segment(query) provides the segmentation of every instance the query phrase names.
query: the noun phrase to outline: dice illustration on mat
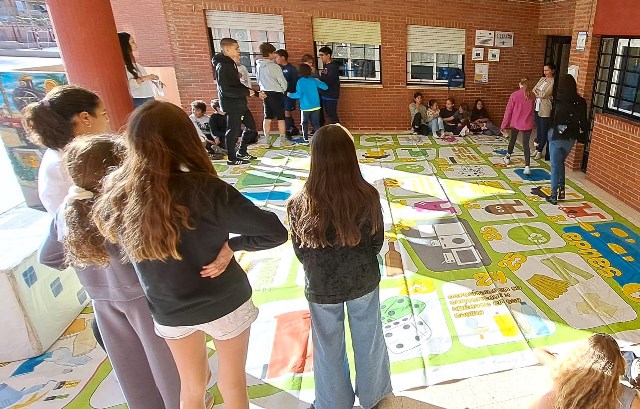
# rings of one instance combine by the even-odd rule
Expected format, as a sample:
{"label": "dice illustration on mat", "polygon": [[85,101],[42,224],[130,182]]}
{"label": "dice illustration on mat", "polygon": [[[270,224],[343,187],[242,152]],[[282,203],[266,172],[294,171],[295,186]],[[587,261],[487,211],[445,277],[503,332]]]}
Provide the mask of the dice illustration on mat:
{"label": "dice illustration on mat", "polygon": [[381,305],[381,311],[384,337],[389,351],[396,354],[399,354],[417,347],[423,342],[427,340],[431,337],[432,332],[429,326],[418,314],[425,310],[426,304],[418,300],[412,300],[406,296],[395,296],[384,301]]}

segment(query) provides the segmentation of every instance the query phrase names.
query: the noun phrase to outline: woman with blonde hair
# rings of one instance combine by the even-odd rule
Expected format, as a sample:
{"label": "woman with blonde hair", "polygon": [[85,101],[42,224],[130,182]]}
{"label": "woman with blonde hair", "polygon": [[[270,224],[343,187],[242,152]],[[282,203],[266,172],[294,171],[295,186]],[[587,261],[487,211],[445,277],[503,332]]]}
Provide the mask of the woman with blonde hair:
{"label": "woman with blonde hair", "polygon": [[180,375],[180,409],[204,409],[205,391],[209,374],[205,334],[212,336],[218,358],[219,388],[227,409],[245,409],[249,408],[245,372],[250,326],[259,314],[251,299],[252,291],[247,275],[234,257],[234,251],[255,251],[275,247],[287,241],[288,233],[275,214],[257,207],[233,187],[219,179],[190,119],[180,107],[167,102],[151,101],[138,108],[129,119],[126,134],[127,154],[121,166],[105,179],[103,192],[93,207],[94,220],[101,234],[108,240],[119,244],[135,267],[149,303],[156,333],[167,341]]}
{"label": "woman with blonde hair", "polygon": [[620,383],[620,379],[625,373],[626,364],[616,341],[610,335],[598,333],[591,336],[562,358],[556,359],[554,355],[544,350],[536,350],[539,359],[542,363],[553,367],[552,379],[553,383],[549,391],[538,398],[528,407],[531,409],[640,409],[640,398],[635,390]]}
{"label": "woman with blonde hair", "polygon": [[501,127],[502,133],[507,128],[511,128],[510,138],[508,148],[508,152],[504,159],[505,164],[509,165],[511,161],[511,155],[514,149],[518,134],[522,131],[523,137],[522,145],[524,150],[525,166],[523,171],[524,175],[530,175],[530,138],[534,124],[533,114],[535,97],[530,88],[527,77],[522,77],[519,82],[520,89],[511,94],[506,108]]}

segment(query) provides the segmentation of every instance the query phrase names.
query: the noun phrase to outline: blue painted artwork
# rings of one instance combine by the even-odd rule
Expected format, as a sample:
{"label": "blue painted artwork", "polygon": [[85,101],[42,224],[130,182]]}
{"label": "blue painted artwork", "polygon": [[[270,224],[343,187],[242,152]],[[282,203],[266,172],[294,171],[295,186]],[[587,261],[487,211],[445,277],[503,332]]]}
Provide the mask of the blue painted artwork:
{"label": "blue painted artwork", "polygon": [[515,169],[514,172],[521,178],[525,180],[529,180],[538,182],[539,181],[546,181],[550,180],[550,175],[548,171],[544,169],[539,169],[535,168],[531,170],[531,175],[524,175],[524,169]]}
{"label": "blue painted artwork", "polygon": [[621,271],[623,275],[611,277],[622,286],[627,284],[640,282],[640,236],[624,225],[616,222],[590,224],[588,231],[578,225],[574,225],[562,228],[565,233],[579,233],[583,240],[588,242],[591,246],[594,249],[610,262],[613,267]]}
{"label": "blue painted artwork", "polygon": [[51,290],[55,298],[56,297],[63,291],[63,286],[59,277],[57,277],[50,285]]}
{"label": "blue painted artwork", "polygon": [[34,266],[29,266],[22,274],[22,276],[26,284],[30,289],[37,280],[38,280],[36,272],[33,267]]}
{"label": "blue painted artwork", "polygon": [[265,191],[263,192],[241,192],[244,196],[253,201],[268,201],[266,200],[275,201],[285,201],[289,199],[291,195],[291,191]]}

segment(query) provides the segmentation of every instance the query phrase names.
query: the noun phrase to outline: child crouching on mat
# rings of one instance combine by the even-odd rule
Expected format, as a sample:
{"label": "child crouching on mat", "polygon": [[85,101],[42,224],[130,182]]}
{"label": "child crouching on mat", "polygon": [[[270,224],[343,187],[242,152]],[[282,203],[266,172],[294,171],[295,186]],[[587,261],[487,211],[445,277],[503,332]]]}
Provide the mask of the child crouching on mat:
{"label": "child crouching on mat", "polygon": [[[128,406],[133,409],[179,409],[180,380],[173,358],[165,340],[156,335],[150,310],[137,275],[132,265],[123,263],[120,248],[116,245],[108,244],[98,231],[90,216],[92,206],[100,192],[102,180],[108,172],[119,166],[124,154],[124,147],[110,136],[91,136],[75,139],[66,147],[62,164],[73,183],[51,226],[50,232],[39,254],[40,263],[60,269],[70,265],[74,266],[87,293],[93,301],[93,306],[108,356]],[[63,244],[58,241],[58,232],[62,233]]]}

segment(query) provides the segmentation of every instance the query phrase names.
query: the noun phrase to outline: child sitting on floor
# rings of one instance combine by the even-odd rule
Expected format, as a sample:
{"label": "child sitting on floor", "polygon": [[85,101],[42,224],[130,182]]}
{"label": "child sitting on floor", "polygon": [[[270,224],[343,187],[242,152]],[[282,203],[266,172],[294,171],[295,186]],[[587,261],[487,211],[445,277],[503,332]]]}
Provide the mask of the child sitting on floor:
{"label": "child sitting on floor", "polygon": [[409,110],[412,118],[411,121],[412,132],[415,136],[416,134],[427,136],[429,131],[428,122],[427,112],[427,108],[422,104],[423,97],[420,92],[416,92],[413,96],[413,102],[409,104]]}
{"label": "child sitting on floor", "polygon": [[457,136],[462,128],[458,126],[460,123],[459,115],[456,115],[455,102],[454,98],[448,98],[445,103],[445,107],[440,109],[440,117],[444,124],[444,131]]}
{"label": "child sitting on floor", "polygon": [[434,137],[441,137],[444,133],[444,124],[442,119],[440,116],[440,112],[437,100],[433,99],[428,101],[427,116],[431,132]]}

